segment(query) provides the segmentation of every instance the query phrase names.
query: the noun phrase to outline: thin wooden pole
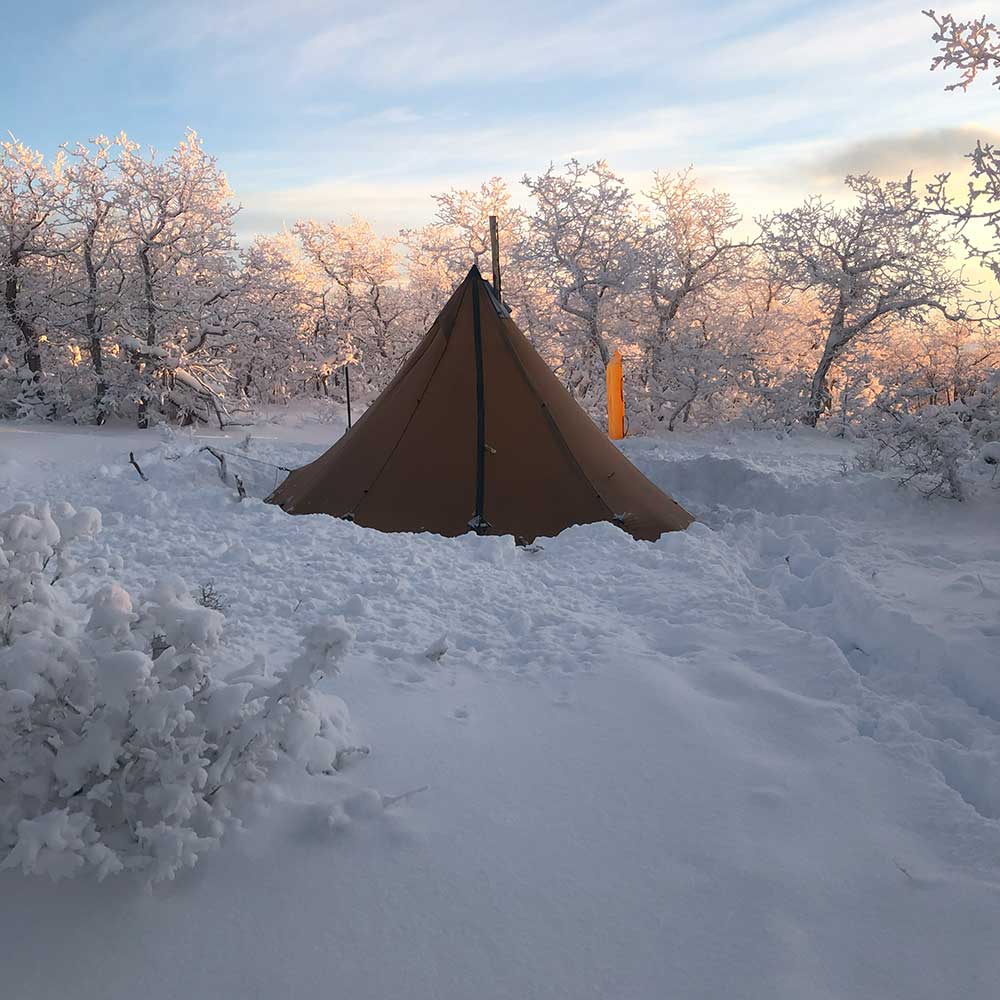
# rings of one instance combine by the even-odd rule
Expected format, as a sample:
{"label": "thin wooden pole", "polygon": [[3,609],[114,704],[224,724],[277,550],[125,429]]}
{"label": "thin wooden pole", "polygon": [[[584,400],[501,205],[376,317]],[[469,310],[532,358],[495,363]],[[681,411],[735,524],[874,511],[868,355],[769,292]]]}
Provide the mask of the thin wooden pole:
{"label": "thin wooden pole", "polygon": [[502,302],[501,275],[500,268],[498,223],[496,215],[489,215],[489,221],[492,263],[493,288],[498,299]]}
{"label": "thin wooden pole", "polygon": [[475,511],[469,525],[478,535],[489,534],[490,526],[484,517],[485,497],[485,468],[487,447],[485,433],[485,402],[484,359],[479,288],[479,283],[475,282],[471,285],[473,313],[473,330],[476,370],[477,430],[476,455],[476,476]]}

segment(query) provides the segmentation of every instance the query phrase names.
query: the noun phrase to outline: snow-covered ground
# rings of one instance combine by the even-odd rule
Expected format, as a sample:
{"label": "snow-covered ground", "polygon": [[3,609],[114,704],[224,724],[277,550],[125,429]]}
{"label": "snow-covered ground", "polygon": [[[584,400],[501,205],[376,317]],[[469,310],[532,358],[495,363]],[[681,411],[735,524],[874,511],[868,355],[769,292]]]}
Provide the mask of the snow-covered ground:
{"label": "snow-covered ground", "polygon": [[[467,998],[728,998],[776,1000],[995,998],[1000,985],[1000,489],[963,504],[924,500],[883,477],[850,471],[850,445],[817,435],[708,434],[626,442],[632,460],[700,518],[689,531],[642,544],[610,525],[579,527],[528,551],[506,539],[384,535],[326,517],[291,517],[257,500],[274,485],[274,469],[233,459],[252,496],[241,504],[200,444],[286,466],[314,456],[341,431],[339,425],[292,421],[258,428],[244,451],[241,436],[0,425],[0,511],[19,500],[64,500],[101,509],[106,528],[86,549],[85,573],[141,591],[169,569],[196,585],[211,580],[227,604],[227,670],[261,654],[285,661],[306,626],[343,614],[357,634],[343,674],[330,685],[350,706],[356,739],[373,750],[339,775],[272,785],[245,806],[246,825],[192,871],[147,893],[133,876],[51,883],[7,871],[0,876],[0,993],[6,1000],[260,997]],[[131,449],[150,479],[142,483],[127,461]]]}

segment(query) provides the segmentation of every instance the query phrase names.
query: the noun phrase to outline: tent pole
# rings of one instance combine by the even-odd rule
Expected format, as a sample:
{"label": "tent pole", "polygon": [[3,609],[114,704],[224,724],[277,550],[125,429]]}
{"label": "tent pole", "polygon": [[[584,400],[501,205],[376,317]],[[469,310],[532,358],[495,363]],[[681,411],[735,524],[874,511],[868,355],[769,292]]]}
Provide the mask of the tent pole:
{"label": "tent pole", "polygon": [[502,302],[501,279],[499,251],[498,221],[496,215],[489,215],[489,222],[491,249],[493,285],[498,301]]}
{"label": "tent pole", "polygon": [[476,414],[477,424],[476,447],[476,476],[475,509],[474,515],[469,525],[478,535],[487,534],[490,528],[484,517],[485,495],[485,460],[486,452],[485,429],[485,398],[482,331],[478,283],[481,279],[477,277],[472,282],[473,327],[476,373]]}
{"label": "tent pole", "polygon": [[347,413],[347,429],[350,430],[352,425],[351,406],[350,384],[349,369],[349,365],[345,363],[344,369],[346,393]]}

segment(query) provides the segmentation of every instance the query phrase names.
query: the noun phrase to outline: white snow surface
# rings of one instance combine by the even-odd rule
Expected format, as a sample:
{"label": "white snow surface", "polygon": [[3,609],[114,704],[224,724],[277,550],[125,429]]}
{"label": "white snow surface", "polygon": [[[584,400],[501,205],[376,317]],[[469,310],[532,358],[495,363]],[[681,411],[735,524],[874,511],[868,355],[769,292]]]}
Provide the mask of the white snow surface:
{"label": "white snow surface", "polygon": [[[337,776],[287,777],[244,804],[244,825],[193,870],[148,892],[130,875],[54,883],[13,872],[0,873],[1,994],[6,1000],[342,997],[460,1000],[727,998],[777,1000],[996,998],[1000,989],[1000,491],[984,491],[967,504],[921,499],[884,476],[844,471],[852,446],[817,434],[709,433],[625,442],[629,457],[700,519],[688,531],[641,544],[609,524],[573,528],[529,551],[504,538],[386,535],[324,516],[292,517],[262,502],[277,474],[238,455],[294,467],[319,453],[342,428],[301,419],[226,435],[0,424],[0,511],[17,501],[62,500],[99,509],[105,530],[73,551],[84,567],[73,587],[116,581],[141,591],[169,572],[214,585],[226,602],[226,647],[235,670],[259,654],[286,661],[306,628],[343,615],[357,635],[342,674],[329,687],[349,705],[356,741],[372,747]],[[251,495],[241,503],[202,444],[226,450]],[[127,464],[132,449],[149,482]]]}

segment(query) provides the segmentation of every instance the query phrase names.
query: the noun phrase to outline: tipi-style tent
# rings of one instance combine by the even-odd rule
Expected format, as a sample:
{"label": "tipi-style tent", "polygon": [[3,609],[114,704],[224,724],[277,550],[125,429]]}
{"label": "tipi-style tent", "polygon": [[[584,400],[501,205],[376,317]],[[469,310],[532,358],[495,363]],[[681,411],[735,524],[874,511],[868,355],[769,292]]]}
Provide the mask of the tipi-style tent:
{"label": "tipi-style tent", "polygon": [[481,534],[510,534],[523,541],[554,535],[573,524],[612,521],[638,539],[656,540],[663,532],[687,528],[693,517],[639,472],[590,420],[525,338],[474,266],[390,384],[358,421],[333,447],[313,462],[292,472],[268,499],[292,514],[325,513],[384,531],[425,531],[453,537],[471,530]]}

